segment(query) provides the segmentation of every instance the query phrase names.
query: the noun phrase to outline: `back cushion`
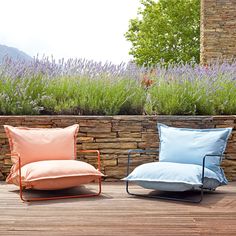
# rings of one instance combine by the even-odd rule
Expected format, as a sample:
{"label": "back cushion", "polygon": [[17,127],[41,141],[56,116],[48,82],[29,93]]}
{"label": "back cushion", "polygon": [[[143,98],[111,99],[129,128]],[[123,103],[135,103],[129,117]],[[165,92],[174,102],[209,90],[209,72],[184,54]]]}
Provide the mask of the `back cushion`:
{"label": "back cushion", "polygon": [[[202,165],[204,156],[207,154],[215,154],[222,155],[225,150],[228,138],[233,128],[200,129],[176,128],[167,126],[162,124],[158,124],[158,128],[160,141],[160,151],[159,160],[162,162],[170,162]],[[222,176],[222,171],[219,166],[220,164],[220,159],[216,157],[206,157],[206,167],[212,170]]]}
{"label": "back cushion", "polygon": [[[76,155],[76,138],[78,131],[80,125],[76,124],[65,128],[36,128],[18,127],[14,127],[7,125],[4,126],[7,135],[9,140],[11,152],[19,154],[21,158],[21,165],[23,166],[28,163],[45,160],[58,160],[75,159]],[[16,163],[18,159],[12,158],[13,163]]]}

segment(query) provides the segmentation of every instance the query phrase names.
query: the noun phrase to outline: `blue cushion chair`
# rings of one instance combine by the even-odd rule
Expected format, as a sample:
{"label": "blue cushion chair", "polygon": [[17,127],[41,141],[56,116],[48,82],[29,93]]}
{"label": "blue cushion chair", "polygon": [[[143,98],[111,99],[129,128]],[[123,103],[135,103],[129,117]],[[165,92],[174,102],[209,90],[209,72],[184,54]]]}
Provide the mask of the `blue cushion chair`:
{"label": "blue cushion chair", "polygon": [[[220,166],[228,140],[232,130],[232,128],[198,129],[179,128],[171,127],[159,123],[157,126],[159,134],[160,144],[160,150],[129,150],[128,154],[127,177],[122,180],[126,181],[126,192],[131,195],[151,197],[193,202],[201,202],[203,197],[204,190],[213,191],[219,186],[227,184],[227,180],[221,167]],[[200,192],[200,196],[197,200],[174,197],[168,197],[161,195],[155,195],[131,193],[129,186],[129,182],[135,183],[144,188],[169,192],[183,192],[193,190]],[[137,167],[130,173],[131,156],[135,153],[144,153],[148,154],[159,152],[159,161],[143,164]]]}

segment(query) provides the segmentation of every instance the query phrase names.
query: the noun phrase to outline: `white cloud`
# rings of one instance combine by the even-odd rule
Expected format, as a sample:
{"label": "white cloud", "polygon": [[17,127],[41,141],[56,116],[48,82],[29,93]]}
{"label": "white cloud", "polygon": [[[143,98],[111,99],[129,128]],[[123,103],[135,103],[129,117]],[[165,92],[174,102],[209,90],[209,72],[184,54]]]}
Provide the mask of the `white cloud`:
{"label": "white cloud", "polygon": [[108,60],[118,64],[122,61],[127,61],[131,58],[128,54],[130,44],[125,40],[124,33],[127,32],[129,19],[134,18],[137,14],[138,7],[140,6],[139,0],[0,0],[0,7],[1,11],[0,18],[1,25],[0,32],[0,44],[4,44],[16,47],[33,56],[39,53],[39,55],[52,55],[56,58],[83,57],[89,59],[100,60],[104,61]]}

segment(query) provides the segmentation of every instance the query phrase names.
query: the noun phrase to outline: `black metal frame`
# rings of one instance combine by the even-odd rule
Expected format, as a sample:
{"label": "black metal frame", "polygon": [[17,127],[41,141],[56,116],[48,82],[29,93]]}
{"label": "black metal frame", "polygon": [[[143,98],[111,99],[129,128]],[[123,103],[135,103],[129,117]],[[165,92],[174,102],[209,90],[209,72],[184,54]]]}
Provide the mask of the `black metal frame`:
{"label": "black metal frame", "polygon": [[[185,199],[181,198],[172,197],[168,197],[157,195],[141,194],[131,193],[129,189],[129,182],[127,179],[126,184],[126,192],[130,195],[141,197],[152,198],[162,199],[169,200],[185,202],[194,203],[199,203],[202,201],[203,197],[204,190],[210,190],[203,187],[204,180],[205,166],[206,158],[209,157],[216,157],[216,156],[220,158],[220,162],[224,156],[223,155],[215,154],[210,153],[212,154],[210,154],[206,154],[203,159],[202,168],[202,175],[201,182],[202,182],[201,186],[199,186],[201,190],[200,191],[200,195],[198,200]],[[159,153],[159,150],[146,150],[138,149],[128,150],[128,155],[127,172],[127,176],[128,176],[130,172],[131,154],[134,153],[148,153],[146,154],[153,153]]]}

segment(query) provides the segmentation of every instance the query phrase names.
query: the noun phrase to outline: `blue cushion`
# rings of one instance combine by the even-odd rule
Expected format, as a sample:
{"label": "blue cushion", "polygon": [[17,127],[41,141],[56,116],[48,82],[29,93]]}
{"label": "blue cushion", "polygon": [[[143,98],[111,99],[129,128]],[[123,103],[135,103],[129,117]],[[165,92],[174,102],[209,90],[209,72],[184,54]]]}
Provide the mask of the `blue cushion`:
{"label": "blue cushion", "polygon": [[[154,162],[150,163],[143,164],[135,168],[128,176],[122,180],[132,181],[141,186],[148,189],[152,189],[164,191],[180,191],[195,190],[199,190],[202,183],[201,179],[202,177],[202,168],[200,165],[190,164],[183,164],[167,162]],[[204,183],[203,187],[207,189],[213,190],[220,185],[224,185],[225,184],[224,180],[223,183],[220,178],[219,179],[216,173],[205,167],[205,174]]]}
{"label": "blue cushion", "polygon": [[[222,155],[225,150],[228,138],[233,128],[200,129],[176,128],[167,126],[162,124],[158,124],[158,128],[160,141],[160,147],[159,162],[169,162],[202,165],[204,156],[207,154],[215,154]],[[215,157],[206,157],[206,167],[211,170],[215,172],[221,180],[227,183],[227,181],[224,175],[223,171],[220,167],[220,161],[219,157],[213,156]]]}

